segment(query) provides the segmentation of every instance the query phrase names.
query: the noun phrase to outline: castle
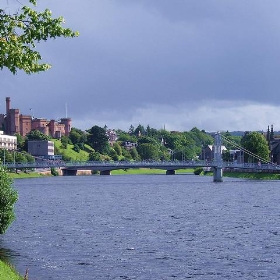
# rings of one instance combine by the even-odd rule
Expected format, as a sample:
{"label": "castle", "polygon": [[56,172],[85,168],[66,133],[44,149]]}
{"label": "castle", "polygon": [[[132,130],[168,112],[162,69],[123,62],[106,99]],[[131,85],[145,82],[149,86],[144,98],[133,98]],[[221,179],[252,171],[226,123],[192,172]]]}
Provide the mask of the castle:
{"label": "castle", "polygon": [[10,97],[6,97],[6,114],[0,114],[0,125],[2,126],[2,130],[8,135],[12,135],[19,134],[22,136],[26,136],[30,131],[34,130],[38,130],[47,135],[54,138],[60,139],[62,135],[69,136],[71,128],[71,118],[62,118],[59,122],[54,120],[49,120],[41,118],[34,118],[33,116],[20,114],[19,109],[11,109],[10,105],[11,101],[10,102]]}

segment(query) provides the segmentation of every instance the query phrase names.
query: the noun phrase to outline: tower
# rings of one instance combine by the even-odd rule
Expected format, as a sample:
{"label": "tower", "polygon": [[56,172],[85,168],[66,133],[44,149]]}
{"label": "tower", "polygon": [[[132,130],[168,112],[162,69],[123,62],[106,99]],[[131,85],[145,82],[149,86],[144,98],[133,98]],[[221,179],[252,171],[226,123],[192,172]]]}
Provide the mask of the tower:
{"label": "tower", "polygon": [[6,134],[8,134],[9,136],[11,128],[10,121],[10,97],[6,97],[6,113],[5,128],[6,132],[5,130]]}
{"label": "tower", "polygon": [[69,136],[71,129],[71,118],[62,118],[60,122],[60,123],[64,125],[65,132],[65,136]]}

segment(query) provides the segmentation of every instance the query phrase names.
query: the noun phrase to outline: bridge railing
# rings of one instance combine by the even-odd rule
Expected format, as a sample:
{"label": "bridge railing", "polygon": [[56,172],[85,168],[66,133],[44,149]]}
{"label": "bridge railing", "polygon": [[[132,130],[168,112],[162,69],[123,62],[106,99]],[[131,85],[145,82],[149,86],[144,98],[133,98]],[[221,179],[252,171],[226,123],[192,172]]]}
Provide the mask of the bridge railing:
{"label": "bridge railing", "polygon": [[[191,161],[136,161],[132,162],[120,161],[98,161],[76,162],[52,161],[43,162],[25,163],[6,163],[5,166],[10,169],[20,169],[53,168],[69,168],[96,167],[115,167],[122,168],[120,167],[129,168],[142,168],[146,167],[148,168],[165,167],[169,169],[175,168],[198,167],[216,167],[217,165],[215,161],[195,161],[189,160]],[[237,169],[244,169],[267,170],[280,170],[280,165],[271,164],[271,163],[266,164],[254,163],[239,163],[223,162],[222,168]]]}
{"label": "bridge railing", "polygon": [[44,168],[59,167],[63,167],[68,168],[66,167],[97,166],[125,166],[129,166],[133,167],[140,166],[146,167],[153,166],[194,166],[194,167],[199,166],[212,166],[214,162],[206,161],[195,161],[189,160],[191,161],[134,161],[130,162],[124,161],[89,161],[69,162],[57,161],[59,162],[53,161],[40,162],[28,163],[7,163],[4,165],[8,168],[15,168],[19,169],[24,168]]}
{"label": "bridge railing", "polygon": [[224,168],[248,169],[265,170],[280,170],[280,165],[275,164],[271,163],[265,163],[267,164],[259,163],[228,163],[224,162],[223,165]]}

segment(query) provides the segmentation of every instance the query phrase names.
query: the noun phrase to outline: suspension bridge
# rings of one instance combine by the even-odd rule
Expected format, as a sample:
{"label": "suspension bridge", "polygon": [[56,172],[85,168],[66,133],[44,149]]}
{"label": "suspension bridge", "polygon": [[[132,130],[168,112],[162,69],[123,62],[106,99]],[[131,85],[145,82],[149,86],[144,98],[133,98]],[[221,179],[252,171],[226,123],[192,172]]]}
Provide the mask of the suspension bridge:
{"label": "suspension bridge", "polygon": [[[78,170],[86,170],[99,171],[101,175],[110,175],[112,170],[125,169],[135,169],[144,168],[165,170],[167,175],[174,175],[178,169],[185,169],[201,167],[213,171],[213,182],[223,182],[223,170],[243,170],[259,172],[280,172],[280,165],[273,164],[264,159],[260,158],[259,156],[255,155],[239,146],[234,142],[221,135],[222,134],[216,132],[214,144],[214,157],[212,161],[200,160],[168,161],[138,161],[134,162],[118,161],[98,161],[76,162],[52,161],[53,160],[45,161],[37,161],[33,163],[5,163],[5,167],[9,169],[36,169],[57,168],[61,169],[64,176],[72,176],[76,175]],[[222,141],[227,141],[232,145],[240,150],[244,153],[246,153],[255,159],[256,163],[249,163],[225,162],[222,158]]]}

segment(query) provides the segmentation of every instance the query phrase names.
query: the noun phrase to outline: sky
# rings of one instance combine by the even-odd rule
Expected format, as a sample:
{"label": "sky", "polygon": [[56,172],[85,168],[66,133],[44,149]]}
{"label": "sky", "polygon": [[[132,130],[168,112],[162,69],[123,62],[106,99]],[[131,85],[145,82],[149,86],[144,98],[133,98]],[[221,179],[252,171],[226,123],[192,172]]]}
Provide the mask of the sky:
{"label": "sky", "polygon": [[[11,107],[20,109],[20,113],[48,119],[58,119],[69,116],[72,120],[72,126],[81,129],[88,129],[95,125],[128,131],[131,124],[136,128],[139,124],[169,131],[188,131],[194,127],[208,131],[242,131],[267,130],[268,125],[274,125],[274,130],[280,130],[279,114],[280,110],[280,0],[248,0],[244,1],[228,0],[52,0],[38,0],[38,10],[49,8],[55,17],[63,15],[66,21],[64,26],[80,32],[80,36],[72,39],[61,38],[38,44],[37,49],[42,53],[43,61],[51,64],[52,68],[44,73],[28,75],[20,71],[15,75],[6,70],[1,71],[0,113],[5,113],[5,97],[11,97]],[[15,0],[0,0],[1,6],[5,4],[6,10],[20,4]]]}

